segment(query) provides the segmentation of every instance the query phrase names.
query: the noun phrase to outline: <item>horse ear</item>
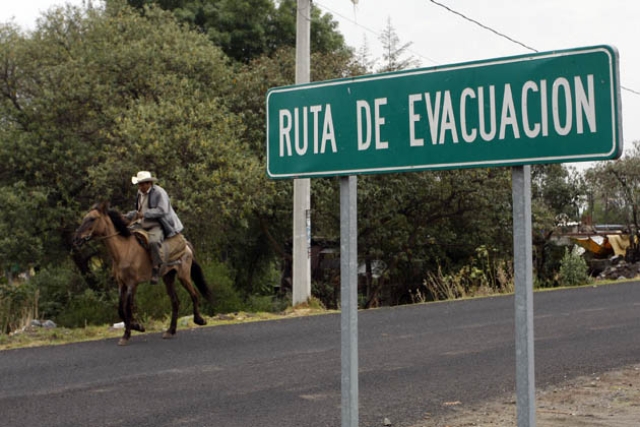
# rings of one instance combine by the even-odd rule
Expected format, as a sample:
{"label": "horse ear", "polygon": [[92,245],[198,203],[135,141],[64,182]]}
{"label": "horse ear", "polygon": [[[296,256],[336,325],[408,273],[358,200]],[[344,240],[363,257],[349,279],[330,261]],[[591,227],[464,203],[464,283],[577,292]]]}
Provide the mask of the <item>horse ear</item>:
{"label": "horse ear", "polygon": [[103,201],[99,203],[98,210],[102,213],[107,213],[109,208],[109,202],[107,201]]}

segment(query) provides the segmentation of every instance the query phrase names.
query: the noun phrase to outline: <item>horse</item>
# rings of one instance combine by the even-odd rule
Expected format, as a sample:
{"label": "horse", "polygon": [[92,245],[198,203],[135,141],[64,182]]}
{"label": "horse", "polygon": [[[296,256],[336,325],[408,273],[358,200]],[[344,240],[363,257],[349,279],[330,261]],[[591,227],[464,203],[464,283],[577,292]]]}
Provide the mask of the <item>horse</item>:
{"label": "horse", "polygon": [[[118,313],[125,326],[124,333],[118,343],[121,347],[128,344],[132,330],[144,332],[144,326],[134,319],[134,300],[136,289],[139,284],[150,280],[152,268],[150,255],[129,228],[126,220],[118,211],[110,208],[107,202],[95,204],[84,217],[79,228],[74,232],[73,245],[78,247],[91,240],[99,241],[104,244],[113,262],[112,271],[118,285],[119,293],[119,302]],[[200,266],[195,260],[193,247],[187,242],[186,251],[177,263],[172,263],[164,268],[161,274],[172,307],[170,327],[163,333],[163,339],[172,338],[176,333],[179,305],[179,301],[174,284],[176,276],[192,298],[193,309],[193,322],[198,325],[205,325],[206,321],[199,312],[199,300],[198,295],[192,284],[192,280],[203,297],[212,303],[212,295]]]}

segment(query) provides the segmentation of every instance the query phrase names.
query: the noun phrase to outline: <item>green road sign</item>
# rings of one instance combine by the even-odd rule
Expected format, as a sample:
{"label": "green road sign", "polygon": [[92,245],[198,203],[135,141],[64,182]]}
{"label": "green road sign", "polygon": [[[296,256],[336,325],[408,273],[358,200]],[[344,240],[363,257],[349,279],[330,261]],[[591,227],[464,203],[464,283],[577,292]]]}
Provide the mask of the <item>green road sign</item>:
{"label": "green road sign", "polygon": [[272,178],[293,178],[400,172],[436,169],[449,169],[605,160],[619,157],[622,151],[622,139],[618,59],[617,50],[610,46],[590,47],[502,58],[270,89],[267,95],[267,173]]}

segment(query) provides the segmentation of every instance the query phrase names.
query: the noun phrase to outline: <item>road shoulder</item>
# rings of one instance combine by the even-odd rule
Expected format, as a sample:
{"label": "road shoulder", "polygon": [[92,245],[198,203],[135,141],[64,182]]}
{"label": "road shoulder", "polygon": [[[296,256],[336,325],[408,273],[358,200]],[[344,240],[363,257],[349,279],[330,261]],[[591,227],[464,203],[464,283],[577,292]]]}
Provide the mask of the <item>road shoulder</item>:
{"label": "road shoulder", "polygon": [[[536,394],[536,424],[543,427],[636,427],[640,418],[640,363],[614,371],[575,378],[553,386],[538,390]],[[425,419],[411,427],[512,427],[517,426],[515,394],[477,405],[466,407],[463,401],[443,402],[443,411],[437,418],[427,415]]]}

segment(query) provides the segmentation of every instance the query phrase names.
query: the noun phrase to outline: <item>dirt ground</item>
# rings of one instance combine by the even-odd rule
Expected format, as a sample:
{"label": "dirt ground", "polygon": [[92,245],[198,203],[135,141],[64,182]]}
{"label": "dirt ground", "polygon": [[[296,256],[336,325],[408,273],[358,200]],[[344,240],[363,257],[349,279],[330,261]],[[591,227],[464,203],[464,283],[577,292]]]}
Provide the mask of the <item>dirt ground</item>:
{"label": "dirt ground", "polygon": [[[625,368],[600,375],[580,377],[546,389],[539,389],[536,394],[536,427],[640,427],[640,364]],[[463,402],[442,402],[446,409],[445,414],[437,418],[427,414],[424,420],[412,427],[517,427],[515,394],[498,400],[467,408]]]}

